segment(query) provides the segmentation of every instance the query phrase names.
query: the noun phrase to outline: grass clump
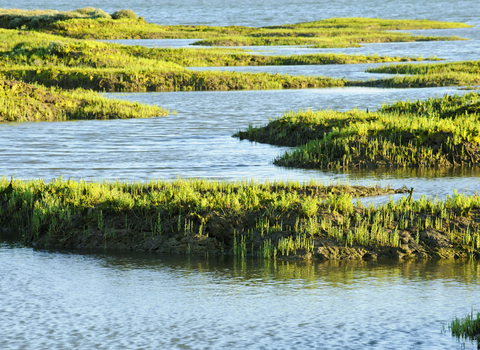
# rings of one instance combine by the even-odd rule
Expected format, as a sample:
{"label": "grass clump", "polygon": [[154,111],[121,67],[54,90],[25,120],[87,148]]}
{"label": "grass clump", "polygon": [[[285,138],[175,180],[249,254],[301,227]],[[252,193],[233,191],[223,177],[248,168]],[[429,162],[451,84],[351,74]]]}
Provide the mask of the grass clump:
{"label": "grass clump", "polygon": [[456,318],[448,325],[448,329],[452,332],[452,335],[459,339],[476,339],[478,342],[480,339],[480,312],[474,315],[473,308],[472,312],[463,318]]}
{"label": "grass clump", "polygon": [[0,9],[0,27],[10,29],[40,29],[48,27],[57,22],[66,21],[79,18],[93,21],[97,19],[111,19],[112,17],[102,10],[90,7],[86,7],[72,11],[42,10],[30,10],[8,9]]}
{"label": "grass clump", "polygon": [[288,112],[278,119],[270,121],[266,126],[255,128],[251,126],[245,131],[239,132],[233,136],[258,142],[297,147],[275,160],[275,164],[290,167],[335,169],[344,168],[383,167],[429,167],[476,166],[480,165],[480,137],[479,116],[480,96],[474,92],[465,95],[444,96],[440,98],[431,98],[426,101],[402,102],[386,105],[374,112],[355,110],[340,112],[329,110]]}
{"label": "grass clump", "polygon": [[1,178],[0,183],[0,229],[14,228],[18,238],[25,243],[54,247],[90,247],[144,250],[161,252],[226,254],[281,259],[298,259],[435,258],[480,258],[480,226],[475,219],[480,213],[480,197],[454,193],[442,201],[430,200],[425,197],[415,200],[410,198],[388,203],[377,208],[352,201],[352,197],[407,192],[385,188],[353,186],[349,184],[328,184],[289,182],[260,183],[252,181],[223,182],[202,180],[150,181],[146,183],[106,182],[91,182],[57,179],[47,183],[41,179],[26,181]]}
{"label": "grass clump", "polygon": [[425,87],[448,86],[468,86],[480,84],[480,61],[464,61],[460,62],[440,63],[409,65],[391,65],[383,67],[371,68],[366,72],[377,73],[401,74],[406,76],[397,76],[392,78],[388,78],[365,83],[360,85],[373,86],[396,87]]}
{"label": "grass clump", "polygon": [[155,117],[168,115],[168,111],[156,106],[150,106],[132,102],[107,99],[91,91],[75,90],[68,92],[53,88],[46,88],[42,86],[15,81],[0,80],[0,122],[39,121],[54,121],[78,119],[114,119]]}
{"label": "grass clump", "polygon": [[136,14],[133,10],[127,9],[122,9],[117,11],[111,15],[112,19],[116,19],[114,20],[121,19],[137,19],[137,15]]}

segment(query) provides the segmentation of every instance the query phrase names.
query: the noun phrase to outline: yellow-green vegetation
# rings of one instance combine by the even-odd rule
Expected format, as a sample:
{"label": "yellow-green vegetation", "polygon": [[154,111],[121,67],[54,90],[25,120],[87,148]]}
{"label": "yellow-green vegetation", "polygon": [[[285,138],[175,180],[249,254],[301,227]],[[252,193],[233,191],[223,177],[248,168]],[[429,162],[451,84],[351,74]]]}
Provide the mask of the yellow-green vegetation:
{"label": "yellow-green vegetation", "polygon": [[378,73],[401,74],[405,74],[405,76],[397,76],[393,78],[389,78],[362,83],[361,85],[373,86],[396,87],[425,87],[448,86],[457,86],[480,85],[480,61],[463,61],[461,62],[454,62],[438,64],[437,63],[412,65],[392,65],[381,67],[368,69],[367,72]]}
{"label": "yellow-green vegetation", "polygon": [[455,193],[441,201],[428,200],[425,196],[415,201],[410,198],[390,202],[377,208],[362,204],[357,197],[402,192],[386,188],[353,186],[348,184],[328,184],[289,182],[262,183],[254,182],[225,182],[202,180],[150,181],[145,183],[105,182],[89,182],[58,179],[48,183],[40,179],[24,181],[2,178],[0,182],[0,229],[10,229],[23,242],[39,246],[62,247],[98,247],[187,253],[200,252],[283,259],[294,258],[315,259],[408,258],[480,258],[480,195],[466,196]]}
{"label": "yellow-green vegetation", "polygon": [[463,340],[468,339],[475,339],[480,342],[480,313],[477,312],[476,316],[475,316],[472,308],[472,312],[463,318],[456,318],[448,325],[448,329],[452,332],[452,335],[458,338]]}
{"label": "yellow-green vegetation", "polygon": [[379,63],[410,62],[427,60],[440,60],[435,57],[421,58],[423,57],[409,57],[387,56],[375,54],[369,55],[350,55],[339,53],[328,53],[284,56],[280,55],[262,55],[249,52],[245,50],[239,49],[210,48],[206,49],[198,48],[194,49],[186,48],[148,48],[140,46],[121,46],[120,50],[125,53],[133,56],[161,60],[178,64],[185,67],[203,67],[212,66],[216,67],[225,66],[262,66],[285,65],[309,65],[342,64]]}
{"label": "yellow-green vegetation", "polygon": [[282,75],[278,74],[198,71],[191,71],[177,64],[154,58],[146,58],[152,51],[136,48],[87,40],[64,39],[50,35],[32,32],[20,32],[0,29],[2,56],[0,62],[0,78],[23,81],[29,83],[36,82],[48,86],[57,86],[63,88],[81,88],[99,91],[161,91],[184,90],[224,90],[247,89],[272,89],[342,86],[346,83],[341,79]]}
{"label": "yellow-green vegetation", "polygon": [[245,131],[239,132],[234,136],[259,142],[297,147],[274,161],[275,164],[290,167],[315,168],[408,167],[476,166],[480,165],[480,97],[476,92],[464,95],[444,96],[440,98],[431,98],[425,101],[401,102],[386,105],[374,112],[355,110],[340,112],[330,110],[289,112],[265,126],[256,128],[251,126]]}
{"label": "yellow-green vegetation", "polygon": [[141,18],[137,19],[135,13],[131,10],[127,15],[124,9],[121,16],[114,14],[110,16],[101,10],[88,8],[66,12],[43,10],[27,11],[6,9],[0,10],[0,27],[13,29],[22,28],[42,31],[59,35],[78,38],[103,39],[150,38],[200,38],[206,39],[194,43],[199,45],[234,46],[257,45],[308,45],[316,47],[347,47],[358,46],[363,43],[436,40],[459,40],[455,37],[428,37],[390,31],[394,30],[432,29],[469,27],[461,23],[431,21],[427,20],[395,20],[372,18],[335,18],[319,21],[258,28],[254,27],[234,26],[221,27],[177,25],[164,26],[147,23]]}
{"label": "yellow-green vegetation", "polygon": [[281,74],[196,71],[185,69],[185,65],[205,66],[250,65],[360,63],[373,62],[395,62],[409,60],[422,60],[422,58],[408,58],[371,55],[367,56],[357,55],[331,54],[296,56],[265,56],[243,53],[238,50],[204,49],[161,49],[130,46],[86,40],[63,38],[46,34],[26,31],[22,32],[0,29],[0,73],[5,79],[20,80],[30,83],[37,82],[47,86],[56,86],[64,88],[74,88],[78,87],[100,91],[156,91],[191,90],[269,89],[344,86],[345,80],[331,78],[279,75]]}
{"label": "yellow-green vegetation", "polygon": [[92,20],[91,23],[95,23],[94,20],[103,19],[113,19],[117,20],[122,19],[136,20],[137,16],[132,10],[120,10],[111,15],[100,9],[96,9],[91,7],[87,7],[72,11],[40,10],[0,9],[0,27],[10,29],[40,29],[49,27],[54,23],[66,21],[74,19]]}
{"label": "yellow-green vegetation", "polygon": [[162,116],[168,115],[168,111],[156,106],[145,105],[134,102],[107,99],[94,92],[79,89],[68,91],[63,91],[55,87],[47,88],[34,84],[28,84],[16,81],[0,80],[0,122],[31,121],[53,121],[77,119],[106,119],[129,118],[142,118]]}

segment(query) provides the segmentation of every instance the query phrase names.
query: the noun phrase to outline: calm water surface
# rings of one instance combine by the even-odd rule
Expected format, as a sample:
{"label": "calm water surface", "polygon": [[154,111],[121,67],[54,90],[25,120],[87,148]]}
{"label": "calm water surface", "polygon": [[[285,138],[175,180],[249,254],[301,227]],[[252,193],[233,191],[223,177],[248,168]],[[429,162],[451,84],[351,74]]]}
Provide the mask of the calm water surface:
{"label": "calm water surface", "polygon": [[[287,263],[258,260],[237,261],[230,259],[140,254],[87,253],[39,251],[3,243],[0,247],[0,316],[0,349],[13,349],[269,349],[461,349],[461,345],[449,334],[441,333],[442,325],[479,307],[480,280],[480,263],[438,262],[383,263],[379,262]],[[467,343],[465,349],[475,349],[475,344]]]}

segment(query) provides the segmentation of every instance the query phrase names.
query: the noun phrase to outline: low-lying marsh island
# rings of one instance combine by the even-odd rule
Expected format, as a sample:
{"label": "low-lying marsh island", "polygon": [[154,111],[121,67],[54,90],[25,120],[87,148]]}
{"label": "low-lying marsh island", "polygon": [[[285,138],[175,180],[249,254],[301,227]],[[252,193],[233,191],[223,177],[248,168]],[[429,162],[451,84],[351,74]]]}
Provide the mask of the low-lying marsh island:
{"label": "low-lying marsh island", "polygon": [[85,8],[72,11],[38,10],[29,11],[13,9],[0,9],[0,27],[11,29],[29,29],[69,37],[85,39],[130,39],[135,38],[154,39],[202,39],[193,45],[222,46],[285,45],[308,45],[314,47],[357,47],[365,43],[416,41],[445,40],[463,40],[456,37],[427,37],[392,31],[397,30],[460,28],[471,26],[462,23],[421,20],[398,20],[371,18],[335,18],[318,21],[256,28],[239,26],[216,27],[200,25],[161,25],[148,23],[142,18],[138,18],[132,10],[120,10],[110,15],[99,9]]}
{"label": "low-lying marsh island", "polygon": [[[375,55],[316,54],[309,55],[281,56],[260,55],[237,49],[167,49],[130,46],[87,40],[90,35],[73,35],[69,30],[52,30],[66,25],[70,29],[91,31],[99,34],[103,39],[111,37],[102,30],[112,30],[122,38],[130,37],[116,27],[137,28],[132,23],[147,25],[144,21],[131,17],[131,13],[109,15],[100,10],[87,8],[69,12],[43,10],[33,11],[11,10],[0,10],[0,26],[11,29],[0,29],[0,78],[69,89],[77,88],[111,92],[178,91],[308,88],[355,86],[385,86],[390,87],[431,86],[431,74],[426,79],[424,73],[417,73],[414,78],[406,77],[374,81],[353,81],[317,76],[291,76],[283,74],[254,73],[219,71],[194,71],[186,68],[190,66],[202,67],[207,66],[296,65],[373,63],[390,62],[420,61],[425,59],[420,57],[391,57]],[[351,19],[335,19],[269,28],[244,28],[242,33],[259,45],[267,44],[257,40],[265,40],[270,44],[278,44],[272,35],[282,35],[282,45],[298,44],[297,41],[328,40],[332,47],[356,46],[360,43],[412,40],[444,40],[453,38],[423,38],[385,31],[395,29],[446,28],[466,26],[458,23],[423,21],[367,19],[355,18]],[[171,30],[183,30],[184,34],[201,33],[207,38],[215,37],[223,33],[230,33],[230,27],[221,28],[178,26],[168,26],[168,30],[161,26],[148,24],[164,32]],[[457,85],[462,82],[469,85],[477,83],[475,72],[460,76],[457,70],[441,80],[441,85]],[[232,33],[230,40],[241,40]],[[457,76],[456,81],[449,78],[453,75]],[[224,37],[211,40],[226,40]],[[418,83],[427,79],[427,83]]]}
{"label": "low-lying marsh island", "polygon": [[435,63],[412,65],[399,64],[367,69],[367,72],[376,73],[402,74],[392,78],[380,79],[374,81],[359,83],[360,86],[395,87],[405,88],[418,87],[456,86],[472,86],[480,84],[480,61],[463,61],[461,62]]}
{"label": "low-lying marsh island", "polygon": [[401,102],[384,105],[374,112],[355,110],[340,112],[330,110],[289,112],[261,127],[250,126],[247,130],[239,132],[233,136],[258,142],[297,147],[273,161],[278,165],[290,167],[327,169],[378,167],[431,167],[480,166],[480,96],[476,93],[470,93],[462,96],[455,95],[429,99],[425,101]]}
{"label": "low-lying marsh island", "polygon": [[143,118],[164,116],[168,115],[169,111],[155,105],[147,105],[126,101],[108,99],[94,92],[81,89],[66,91],[56,88],[46,88],[40,85],[8,80],[0,80],[0,122],[45,121],[52,121],[88,119],[116,119]]}
{"label": "low-lying marsh island", "polygon": [[359,197],[409,192],[405,189],[396,190],[385,188],[327,184],[290,182],[261,183],[249,182],[230,183],[201,180],[153,181],[146,183],[101,182],[91,183],[60,179],[47,183],[41,180],[20,181],[3,178],[0,182],[0,225],[3,230],[10,228],[20,241],[40,247],[97,248],[130,249],[158,252],[226,254],[279,259],[289,259],[464,258],[480,257],[480,197],[455,194],[441,201],[422,198],[415,200],[409,197],[376,208],[372,205],[365,205],[358,201]]}

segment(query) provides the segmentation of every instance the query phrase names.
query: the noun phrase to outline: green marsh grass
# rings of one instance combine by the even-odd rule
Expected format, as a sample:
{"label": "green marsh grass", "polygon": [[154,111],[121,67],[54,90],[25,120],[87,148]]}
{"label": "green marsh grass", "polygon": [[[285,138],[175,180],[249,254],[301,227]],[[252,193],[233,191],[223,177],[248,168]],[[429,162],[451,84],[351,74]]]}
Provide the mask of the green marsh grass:
{"label": "green marsh grass", "polygon": [[471,313],[462,318],[456,318],[448,325],[448,329],[453,333],[451,334],[460,340],[473,339],[476,335],[478,337],[474,338],[478,341],[480,340],[480,313],[474,314],[473,309],[472,309]]}
{"label": "green marsh grass", "polygon": [[421,20],[396,20],[369,18],[335,18],[318,21],[257,28],[253,27],[234,26],[218,27],[199,25],[195,26],[177,25],[165,26],[147,23],[141,18],[137,19],[135,13],[124,10],[117,11],[112,15],[107,14],[101,10],[87,8],[73,11],[63,12],[48,10],[25,11],[13,9],[0,9],[0,24],[3,28],[16,29],[22,28],[42,31],[58,35],[86,39],[92,39],[171,38],[205,39],[195,43],[196,45],[235,46],[258,45],[308,45],[316,47],[356,47],[363,43],[403,41],[448,40],[460,40],[455,37],[433,37],[417,36],[407,33],[391,32],[396,30],[432,29],[469,27],[462,23]]}
{"label": "green marsh grass", "polygon": [[207,71],[194,71],[185,69],[182,65],[250,65],[355,63],[364,62],[382,62],[408,60],[419,60],[423,58],[411,58],[333,54],[298,56],[258,56],[241,52],[216,49],[207,50],[181,49],[156,49],[58,37],[42,33],[13,31],[0,29],[0,73],[5,79],[20,80],[28,83],[37,82],[47,86],[56,86],[69,89],[78,87],[98,91],[166,91],[262,89],[303,88],[319,87],[344,86],[347,81],[340,79],[317,77],[291,76],[278,74]]}
{"label": "green marsh grass", "polygon": [[471,86],[480,84],[480,61],[461,61],[463,62],[435,63],[412,65],[391,65],[383,67],[373,68],[368,69],[367,72],[378,73],[401,74],[395,77],[378,80],[370,82],[366,82],[362,85],[371,86],[400,87],[424,87],[447,86]]}
{"label": "green marsh grass", "polygon": [[160,107],[141,104],[133,102],[108,99],[94,92],[79,89],[68,91],[63,91],[57,88],[48,88],[35,84],[28,84],[16,81],[0,80],[0,122],[43,121],[56,121],[77,119],[115,119],[156,117],[168,115],[168,111]]}
{"label": "green marsh grass", "polygon": [[145,183],[109,182],[91,182],[56,179],[50,182],[40,180],[12,180],[0,178],[0,225],[1,229],[12,228],[23,243],[61,247],[91,247],[146,250],[182,253],[196,253],[231,254],[239,257],[325,259],[380,257],[397,258],[475,258],[480,257],[480,225],[473,219],[480,211],[480,195],[468,196],[456,193],[443,200],[432,200],[425,197],[415,200],[402,199],[390,202],[376,208],[359,202],[353,205],[353,197],[404,192],[387,188],[354,186],[347,183],[287,182],[260,183],[253,181],[228,182],[199,180],[149,181]]}
{"label": "green marsh grass", "polygon": [[457,95],[412,102],[408,101],[384,105],[375,112],[355,110],[340,112],[330,110],[286,112],[281,118],[272,120],[264,127],[257,127],[250,126],[247,130],[239,132],[233,136],[259,142],[297,147],[273,161],[276,165],[307,168],[351,168],[374,167],[429,167],[476,166],[480,165],[480,131],[479,116],[480,96],[474,92],[461,96]]}
{"label": "green marsh grass", "polygon": [[2,59],[0,63],[0,74],[4,79],[19,80],[29,83],[35,82],[48,86],[56,86],[69,89],[80,88],[101,91],[167,91],[259,89],[303,88],[312,87],[344,86],[344,80],[330,78],[294,76],[262,73],[253,73],[192,71],[174,63],[156,59],[152,59],[126,54],[129,47],[92,41],[60,40],[46,34],[28,33],[24,36],[7,30],[0,30],[4,38]]}

